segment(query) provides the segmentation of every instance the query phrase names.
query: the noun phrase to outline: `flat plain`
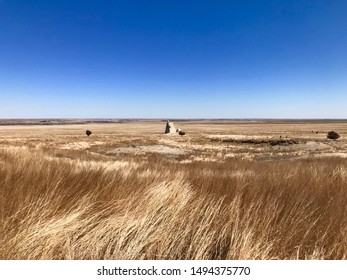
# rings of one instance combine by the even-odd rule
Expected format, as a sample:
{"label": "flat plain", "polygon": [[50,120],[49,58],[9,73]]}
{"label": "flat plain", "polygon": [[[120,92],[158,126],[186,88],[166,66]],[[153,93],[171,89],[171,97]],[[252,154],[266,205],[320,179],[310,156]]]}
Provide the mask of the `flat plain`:
{"label": "flat plain", "polygon": [[[130,121],[97,123],[80,121],[76,124],[57,120],[49,125],[45,119],[34,126],[35,121],[19,122],[3,121],[0,126],[0,216],[1,259],[347,259],[347,121],[298,121],[252,120],[224,121],[177,121],[174,125],[187,133],[183,136],[164,134],[165,121]],[[332,130],[341,134],[338,140],[327,140],[327,132]],[[85,130],[91,130],[91,136],[86,137]]]}

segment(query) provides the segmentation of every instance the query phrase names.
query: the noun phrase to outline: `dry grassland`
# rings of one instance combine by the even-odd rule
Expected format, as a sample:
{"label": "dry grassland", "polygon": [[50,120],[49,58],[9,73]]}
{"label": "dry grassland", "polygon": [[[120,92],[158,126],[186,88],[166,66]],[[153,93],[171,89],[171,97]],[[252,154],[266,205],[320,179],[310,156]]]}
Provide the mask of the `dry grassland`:
{"label": "dry grassland", "polygon": [[[105,124],[26,126],[0,126],[0,205],[1,209],[0,230],[1,245],[0,259],[347,259],[347,122],[282,122],[183,122],[174,124],[188,133],[184,137],[163,134],[165,122],[138,122]],[[326,133],[330,130],[338,131],[342,137],[337,141],[327,140]],[[271,140],[295,140],[297,144],[270,145]],[[84,134],[87,128],[94,133],[89,138]],[[262,140],[257,143],[246,143],[250,140]]]}

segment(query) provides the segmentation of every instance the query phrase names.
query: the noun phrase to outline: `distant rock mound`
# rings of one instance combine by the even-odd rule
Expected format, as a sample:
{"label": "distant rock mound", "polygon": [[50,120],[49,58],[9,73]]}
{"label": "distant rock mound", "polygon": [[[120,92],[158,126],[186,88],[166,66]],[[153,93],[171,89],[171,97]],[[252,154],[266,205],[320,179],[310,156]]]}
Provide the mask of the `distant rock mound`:
{"label": "distant rock mound", "polygon": [[176,130],[173,123],[169,121],[167,121],[165,130],[165,134],[174,133],[176,133]]}
{"label": "distant rock mound", "polygon": [[186,133],[180,129],[177,129],[176,131],[180,136],[184,136]]}

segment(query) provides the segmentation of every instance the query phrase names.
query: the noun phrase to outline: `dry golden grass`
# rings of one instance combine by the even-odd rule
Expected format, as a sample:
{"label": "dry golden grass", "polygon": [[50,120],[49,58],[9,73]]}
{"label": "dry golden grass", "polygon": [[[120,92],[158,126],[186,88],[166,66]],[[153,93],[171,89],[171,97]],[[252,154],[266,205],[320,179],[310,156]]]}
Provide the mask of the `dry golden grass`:
{"label": "dry golden grass", "polygon": [[[283,124],[255,123],[250,124],[224,123],[184,123],[176,125],[189,133],[184,137],[161,135],[164,123],[148,122],[149,123],[49,126],[6,126],[0,128],[0,202],[1,208],[0,231],[1,244],[0,259],[347,259],[347,161],[344,157],[346,150],[346,123]],[[272,147],[266,144],[254,145],[211,141],[211,137],[218,135],[231,138],[254,136],[276,138],[286,133],[288,138],[300,141],[297,145]],[[337,130],[341,135],[340,141],[329,141],[325,139],[325,130]],[[92,130],[94,135],[87,137],[83,134],[86,129]],[[176,154],[177,148],[185,152]]]}

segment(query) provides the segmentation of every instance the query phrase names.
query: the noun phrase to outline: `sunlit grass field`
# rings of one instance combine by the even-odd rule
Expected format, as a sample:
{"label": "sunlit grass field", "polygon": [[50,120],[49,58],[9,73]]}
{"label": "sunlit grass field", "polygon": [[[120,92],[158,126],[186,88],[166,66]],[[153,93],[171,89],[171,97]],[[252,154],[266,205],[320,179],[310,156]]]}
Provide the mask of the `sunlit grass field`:
{"label": "sunlit grass field", "polygon": [[[347,122],[327,122],[214,122],[183,122],[174,124],[186,132],[186,136],[164,135],[165,122],[136,122],[108,124],[17,126],[0,126],[0,216],[1,259],[264,259],[347,259]],[[267,141],[292,138],[297,144],[271,145]],[[325,139],[328,130],[338,131],[341,137],[336,141]],[[235,141],[241,139],[263,139],[264,143],[252,144]],[[88,138],[85,134],[87,128],[93,132]]]}

